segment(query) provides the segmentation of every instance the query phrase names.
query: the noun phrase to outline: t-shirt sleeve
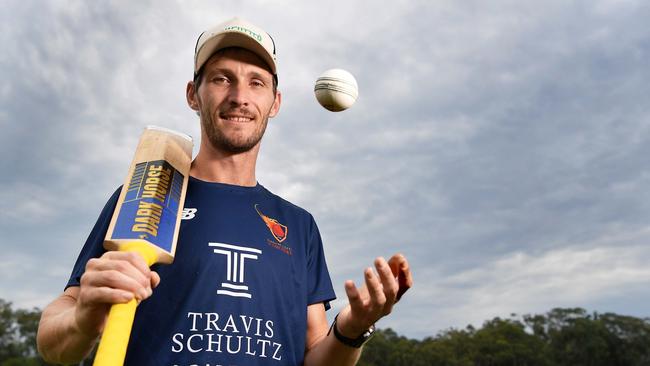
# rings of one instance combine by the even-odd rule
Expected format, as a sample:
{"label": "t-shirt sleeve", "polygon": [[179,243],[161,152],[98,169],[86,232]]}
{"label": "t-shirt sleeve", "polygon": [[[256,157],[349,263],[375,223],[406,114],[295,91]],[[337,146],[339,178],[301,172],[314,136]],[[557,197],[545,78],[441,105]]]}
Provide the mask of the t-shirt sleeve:
{"label": "t-shirt sleeve", "polygon": [[90,259],[100,257],[105,251],[103,247],[103,242],[120,194],[121,188],[118,188],[109,199],[105,205],[90,234],[87,239],[77,259],[67,284],[65,288],[80,285],[80,279],[85,270],[86,264]]}
{"label": "t-shirt sleeve", "polygon": [[310,227],[311,236],[309,244],[307,261],[308,269],[308,304],[323,303],[328,311],[330,307],[330,302],[336,298],[327,266],[325,258],[321,236],[315,221],[311,217],[311,229]]}

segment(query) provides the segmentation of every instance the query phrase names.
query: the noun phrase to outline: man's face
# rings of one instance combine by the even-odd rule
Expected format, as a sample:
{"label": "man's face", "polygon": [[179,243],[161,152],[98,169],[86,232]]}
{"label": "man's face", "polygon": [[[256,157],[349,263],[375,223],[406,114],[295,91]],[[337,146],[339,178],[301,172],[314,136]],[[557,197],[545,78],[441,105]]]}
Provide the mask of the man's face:
{"label": "man's face", "polygon": [[268,118],[276,116],[280,105],[280,94],[273,91],[273,76],[263,61],[255,54],[244,49],[232,48],[219,51],[208,60],[204,66],[201,80],[198,90],[194,89],[194,105],[200,113],[202,129],[212,146],[216,149],[229,153],[239,153],[249,151],[260,143],[268,122]]}

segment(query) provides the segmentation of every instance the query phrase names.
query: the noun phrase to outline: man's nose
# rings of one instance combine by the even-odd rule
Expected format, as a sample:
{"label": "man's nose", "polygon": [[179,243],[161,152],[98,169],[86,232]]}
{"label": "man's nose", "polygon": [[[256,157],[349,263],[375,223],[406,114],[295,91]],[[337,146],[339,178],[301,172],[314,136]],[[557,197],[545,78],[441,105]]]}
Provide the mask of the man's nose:
{"label": "man's nose", "polygon": [[231,84],[229,89],[228,100],[231,104],[236,105],[248,105],[248,95],[247,90],[245,84],[239,82],[235,82]]}

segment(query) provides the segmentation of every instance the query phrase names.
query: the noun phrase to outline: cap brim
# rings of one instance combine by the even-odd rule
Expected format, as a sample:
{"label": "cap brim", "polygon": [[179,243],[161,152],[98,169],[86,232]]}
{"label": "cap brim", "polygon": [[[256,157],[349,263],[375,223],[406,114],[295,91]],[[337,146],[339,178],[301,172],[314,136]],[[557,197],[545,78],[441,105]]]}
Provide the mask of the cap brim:
{"label": "cap brim", "polygon": [[273,75],[277,75],[277,71],[275,63],[272,57],[264,47],[260,43],[240,32],[232,31],[231,32],[225,31],[223,33],[213,37],[205,42],[198,51],[195,66],[195,72],[196,74],[209,58],[218,50],[230,47],[240,47],[248,50],[259,56],[269,67]]}

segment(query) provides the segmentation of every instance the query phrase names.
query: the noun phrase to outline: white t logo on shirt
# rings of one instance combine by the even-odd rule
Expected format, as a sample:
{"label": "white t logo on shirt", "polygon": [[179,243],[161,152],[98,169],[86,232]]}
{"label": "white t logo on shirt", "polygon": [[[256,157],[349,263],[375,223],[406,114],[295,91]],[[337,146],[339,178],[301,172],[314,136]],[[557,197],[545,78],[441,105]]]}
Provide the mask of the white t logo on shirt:
{"label": "white t logo on shirt", "polygon": [[252,298],[252,294],[248,292],[249,288],[245,283],[245,264],[247,259],[254,260],[258,260],[258,254],[262,253],[260,249],[232,245],[221,243],[209,243],[209,247],[214,247],[213,252],[227,256],[227,275],[226,282],[222,282],[217,294],[238,297]]}

